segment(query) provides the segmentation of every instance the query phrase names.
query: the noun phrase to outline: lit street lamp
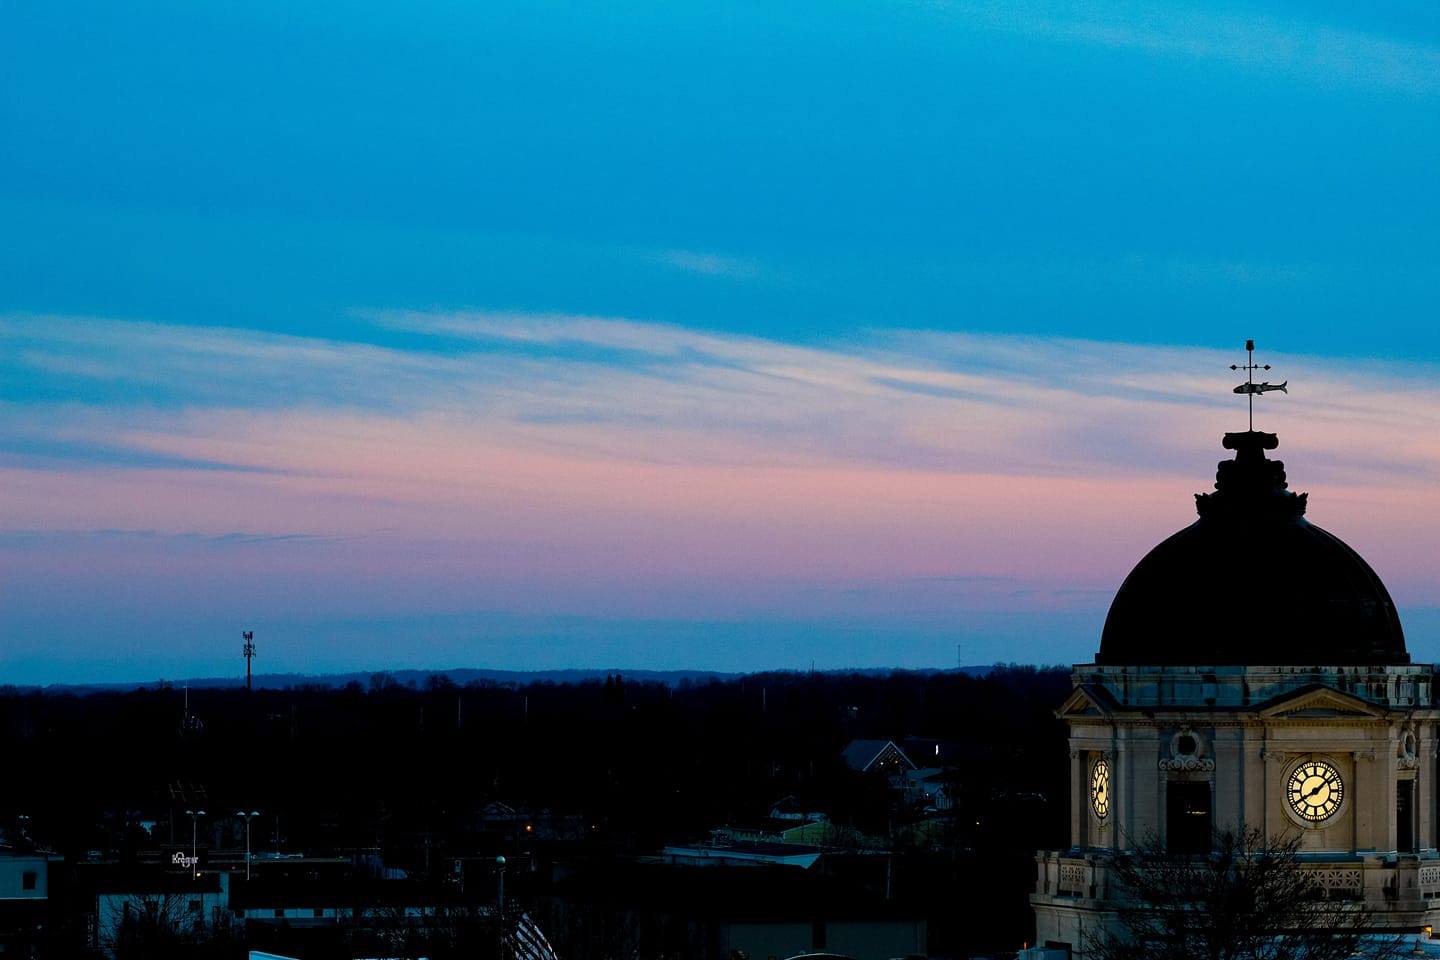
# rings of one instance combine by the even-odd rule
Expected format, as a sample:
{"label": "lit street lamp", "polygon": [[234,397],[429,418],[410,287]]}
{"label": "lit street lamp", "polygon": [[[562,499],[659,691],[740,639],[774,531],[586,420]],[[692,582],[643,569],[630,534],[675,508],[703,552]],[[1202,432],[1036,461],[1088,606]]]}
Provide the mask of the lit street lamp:
{"label": "lit street lamp", "polygon": [[498,905],[500,914],[503,916],[504,910],[504,875],[506,860],[505,856],[498,856],[495,860],[499,879],[498,896]]}
{"label": "lit street lamp", "polygon": [[498,877],[498,910],[499,922],[498,926],[500,953],[503,960],[506,945],[505,940],[506,927],[504,909],[504,875],[506,860],[505,856],[496,856],[495,861]]}
{"label": "lit street lamp", "polygon": [[184,812],[192,818],[192,840],[191,863],[192,874],[193,878],[198,878],[199,874],[198,865],[198,818],[206,815],[206,811],[202,809],[197,810],[187,810]]}
{"label": "lit street lamp", "polygon": [[245,822],[246,849],[245,856],[245,874],[247,883],[251,880],[251,838],[250,827],[252,818],[260,815],[258,811],[248,811],[241,810],[236,812],[236,815],[244,818]]}

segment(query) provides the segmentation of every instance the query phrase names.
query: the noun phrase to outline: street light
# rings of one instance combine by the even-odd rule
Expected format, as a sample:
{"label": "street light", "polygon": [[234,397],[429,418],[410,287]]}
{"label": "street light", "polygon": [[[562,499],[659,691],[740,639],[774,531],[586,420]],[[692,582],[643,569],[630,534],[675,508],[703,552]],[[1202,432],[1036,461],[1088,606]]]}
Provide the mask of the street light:
{"label": "street light", "polygon": [[251,878],[251,840],[250,827],[252,818],[260,815],[259,811],[248,811],[240,810],[236,812],[236,816],[243,817],[245,821],[246,850],[245,855],[246,881],[249,882]]}
{"label": "street light", "polygon": [[495,860],[499,879],[498,894],[498,903],[499,911],[503,924],[504,908],[504,875],[506,860],[505,856],[497,856]]}
{"label": "street light", "polygon": [[498,913],[499,921],[498,925],[500,953],[502,960],[505,954],[505,941],[506,927],[504,909],[504,875],[506,859],[503,855],[495,858],[498,877]]}
{"label": "street light", "polygon": [[184,812],[192,818],[192,837],[191,868],[193,872],[193,878],[198,878],[199,874],[198,865],[198,855],[197,851],[198,843],[198,818],[206,815],[206,811],[202,809],[196,810],[187,810]]}

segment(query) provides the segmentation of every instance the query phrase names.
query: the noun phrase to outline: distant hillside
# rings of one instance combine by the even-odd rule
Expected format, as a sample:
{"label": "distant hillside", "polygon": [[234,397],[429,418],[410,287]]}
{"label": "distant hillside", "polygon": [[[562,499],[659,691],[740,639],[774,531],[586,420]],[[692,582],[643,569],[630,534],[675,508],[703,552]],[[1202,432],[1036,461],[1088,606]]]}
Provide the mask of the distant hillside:
{"label": "distant hillside", "polygon": [[[693,670],[577,669],[518,671],[470,668],[426,670],[414,669],[362,671],[326,674],[270,673],[253,675],[252,685],[257,689],[280,689],[308,686],[339,688],[355,682],[368,688],[372,682],[394,683],[404,686],[426,687],[432,677],[440,676],[459,686],[478,682],[520,686],[537,683],[575,684],[590,681],[603,681],[606,677],[621,674],[628,680],[675,686],[687,681],[691,683],[730,680],[746,674]],[[47,691],[77,693],[126,690],[163,685],[174,687],[187,686],[193,689],[227,689],[245,686],[243,676],[165,679],[137,682],[77,684],[56,684],[45,687]],[[818,673],[881,676],[899,672],[920,674],[953,673],[957,670],[901,670],[897,668],[864,668],[823,671]],[[996,668],[987,664],[961,667],[958,671],[980,678]]]}

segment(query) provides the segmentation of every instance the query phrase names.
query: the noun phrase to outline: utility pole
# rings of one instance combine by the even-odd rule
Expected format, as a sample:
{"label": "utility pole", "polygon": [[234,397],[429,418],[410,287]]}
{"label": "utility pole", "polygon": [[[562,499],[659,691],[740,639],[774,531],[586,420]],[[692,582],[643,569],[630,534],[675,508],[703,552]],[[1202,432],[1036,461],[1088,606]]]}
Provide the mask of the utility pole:
{"label": "utility pole", "polygon": [[245,829],[246,843],[245,862],[245,873],[247,885],[251,878],[251,863],[252,859],[251,848],[251,819],[259,815],[259,811],[247,811],[241,810],[236,812],[236,815],[244,818],[246,826]]}
{"label": "utility pole", "polygon": [[188,809],[184,812],[192,818],[192,842],[191,861],[192,879],[198,878],[199,874],[198,865],[198,818],[207,814],[203,809],[192,810]]}
{"label": "utility pole", "polygon": [[504,877],[506,862],[505,856],[498,856],[495,861],[498,873],[498,908],[503,921],[504,909]]}
{"label": "utility pole", "polygon": [[246,689],[248,693],[252,688],[251,669],[251,662],[255,654],[255,646],[253,642],[254,635],[253,631],[242,631],[243,647],[243,655],[246,661]]}
{"label": "utility pole", "polygon": [[505,856],[497,856],[495,860],[498,876],[498,894],[499,944],[501,960],[503,960],[506,952],[506,931],[504,885],[504,876],[506,861]]}

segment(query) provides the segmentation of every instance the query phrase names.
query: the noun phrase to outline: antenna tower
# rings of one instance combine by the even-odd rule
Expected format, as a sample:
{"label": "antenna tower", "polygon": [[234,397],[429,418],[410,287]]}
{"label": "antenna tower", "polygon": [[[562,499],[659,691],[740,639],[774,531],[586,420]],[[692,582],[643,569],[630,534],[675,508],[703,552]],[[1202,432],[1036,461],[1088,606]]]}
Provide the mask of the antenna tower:
{"label": "antenna tower", "polygon": [[243,645],[243,655],[246,661],[246,686],[247,692],[251,690],[251,662],[255,654],[255,646],[253,642],[254,635],[253,631],[242,631]]}

